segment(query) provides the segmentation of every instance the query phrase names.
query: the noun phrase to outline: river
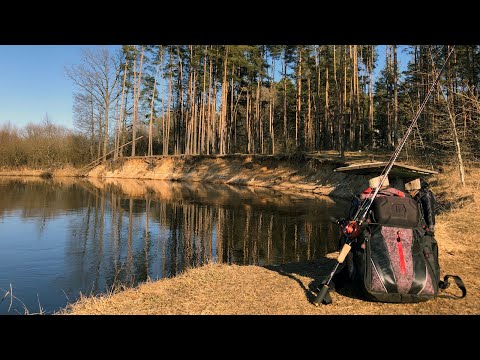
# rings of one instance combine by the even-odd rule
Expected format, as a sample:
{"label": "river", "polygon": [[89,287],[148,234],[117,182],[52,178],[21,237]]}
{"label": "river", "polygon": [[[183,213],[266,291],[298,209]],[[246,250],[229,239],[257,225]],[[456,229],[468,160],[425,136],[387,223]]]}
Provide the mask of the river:
{"label": "river", "polygon": [[312,260],[335,250],[338,239],[338,227],[330,221],[330,217],[343,217],[348,208],[348,202],[325,197],[280,192],[267,189],[196,183],[167,182],[148,180],[82,180],[70,178],[1,177],[0,183],[0,314],[51,314],[83,295],[93,295],[107,292],[122,285],[133,286],[141,282],[175,276],[188,268],[211,262],[216,262],[263,266]]}

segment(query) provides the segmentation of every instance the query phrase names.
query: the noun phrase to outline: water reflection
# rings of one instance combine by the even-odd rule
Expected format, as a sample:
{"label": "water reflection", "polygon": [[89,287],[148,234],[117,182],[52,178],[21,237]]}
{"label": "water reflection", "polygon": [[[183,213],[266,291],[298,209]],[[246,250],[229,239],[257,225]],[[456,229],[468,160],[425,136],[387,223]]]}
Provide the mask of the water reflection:
{"label": "water reflection", "polygon": [[[38,299],[44,311],[51,312],[76,299],[80,292],[89,294],[107,291],[120,284],[132,285],[146,280],[175,276],[183,270],[210,262],[265,265],[310,260],[335,250],[339,229],[328,221],[330,216],[342,217],[347,206],[345,202],[337,203],[328,198],[275,192],[266,189],[192,183],[128,180],[83,180],[63,179],[43,180],[35,178],[2,178],[0,182],[0,286],[2,296],[12,283],[16,296],[23,301],[30,312],[39,308]],[[0,313],[7,313],[9,300],[5,300],[0,306]],[[22,312],[20,304],[16,304],[18,312]]]}

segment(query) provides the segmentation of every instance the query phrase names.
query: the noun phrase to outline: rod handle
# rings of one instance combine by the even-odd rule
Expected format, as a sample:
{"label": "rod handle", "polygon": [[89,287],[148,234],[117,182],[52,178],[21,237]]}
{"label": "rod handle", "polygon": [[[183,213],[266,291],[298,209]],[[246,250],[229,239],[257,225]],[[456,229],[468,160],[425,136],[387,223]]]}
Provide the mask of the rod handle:
{"label": "rod handle", "polygon": [[346,257],[351,249],[351,246],[348,244],[344,244],[344,245],[337,259],[338,263],[343,263]]}

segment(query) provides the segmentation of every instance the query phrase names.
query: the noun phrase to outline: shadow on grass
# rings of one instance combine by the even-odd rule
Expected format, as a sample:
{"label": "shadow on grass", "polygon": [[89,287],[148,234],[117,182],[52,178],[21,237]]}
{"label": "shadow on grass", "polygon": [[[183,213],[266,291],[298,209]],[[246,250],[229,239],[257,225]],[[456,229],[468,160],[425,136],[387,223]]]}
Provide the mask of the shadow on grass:
{"label": "shadow on grass", "polygon": [[[307,261],[277,265],[268,265],[263,268],[277,272],[281,275],[289,278],[296,282],[303,290],[308,301],[312,304],[324,282],[327,280],[331,272],[336,264],[336,260],[323,257],[312,261]],[[341,272],[339,268],[337,272],[329,286],[330,290],[347,297],[364,300],[361,296],[359,292],[347,278],[346,272]],[[313,279],[307,286],[296,276],[308,277]]]}

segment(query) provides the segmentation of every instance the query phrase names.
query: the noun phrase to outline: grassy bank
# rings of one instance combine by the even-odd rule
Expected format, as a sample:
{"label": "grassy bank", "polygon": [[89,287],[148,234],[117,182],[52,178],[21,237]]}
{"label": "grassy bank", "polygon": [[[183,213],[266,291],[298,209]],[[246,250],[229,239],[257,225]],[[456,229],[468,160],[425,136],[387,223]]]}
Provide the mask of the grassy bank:
{"label": "grassy bank", "polygon": [[[439,246],[441,274],[456,274],[461,276],[468,290],[467,298],[457,300],[439,298],[416,304],[388,304],[367,302],[359,299],[348,289],[332,294],[333,305],[316,307],[311,302],[315,295],[319,281],[328,274],[335,262],[333,257],[318,258],[314,261],[263,267],[212,264],[189,270],[174,278],[148,282],[131,289],[118,289],[105,296],[85,297],[63,310],[60,314],[480,314],[480,265],[477,260],[480,256],[480,249],[476,246],[477,226],[480,221],[479,201],[480,187],[480,169],[470,169],[467,173],[467,184],[462,188],[455,170],[446,168],[444,172],[432,178],[432,187],[438,198],[440,211],[437,217],[436,236]],[[445,293],[460,294],[459,290],[452,286]]]}

